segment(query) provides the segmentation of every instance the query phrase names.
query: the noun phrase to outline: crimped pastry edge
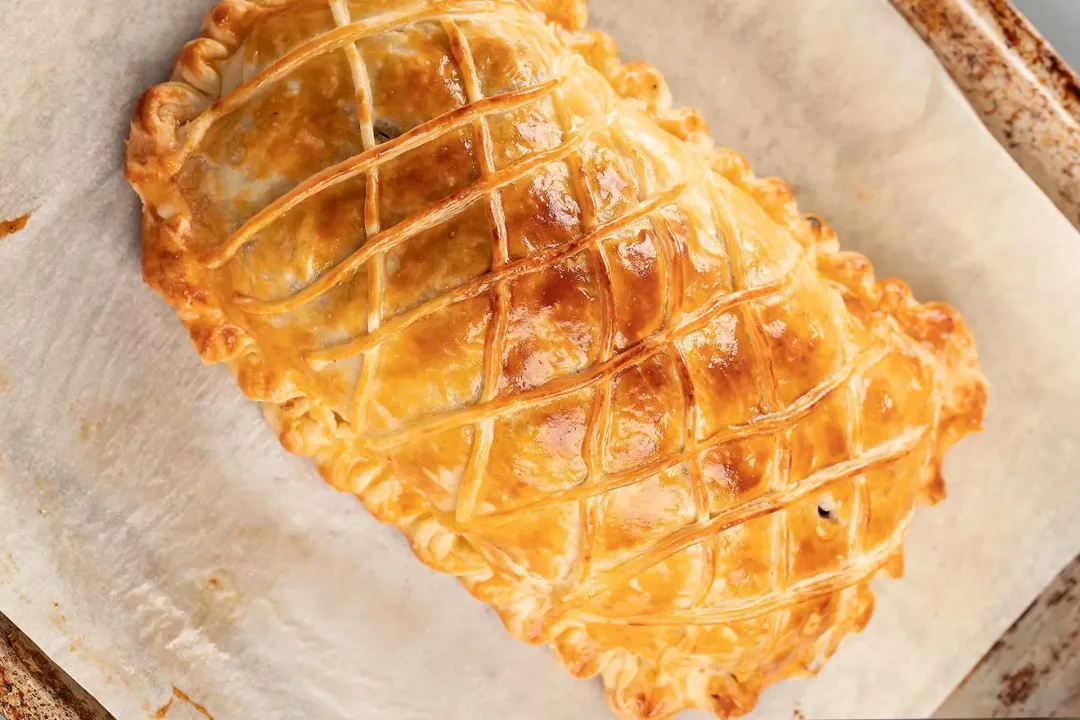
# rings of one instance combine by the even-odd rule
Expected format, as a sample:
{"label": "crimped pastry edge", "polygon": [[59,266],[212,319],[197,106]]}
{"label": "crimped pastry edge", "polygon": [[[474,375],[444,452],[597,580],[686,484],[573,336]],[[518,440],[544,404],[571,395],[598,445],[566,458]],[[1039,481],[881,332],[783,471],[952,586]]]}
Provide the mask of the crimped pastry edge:
{"label": "crimped pastry edge", "polygon": [[[133,117],[124,174],[143,199],[143,271],[145,281],[175,307],[204,363],[226,363],[245,395],[263,404],[268,421],[288,451],[313,458],[322,476],[335,488],[355,494],[374,516],[404,533],[419,559],[437,571],[457,575],[473,595],[497,608],[510,634],[531,643],[552,643],[560,663],[576,677],[603,675],[611,706],[620,717],[633,720],[666,718],[688,708],[701,708],[725,717],[750,712],[764,686],[784,677],[814,674],[849,632],[861,630],[873,611],[872,575],[858,584],[856,626],[823,639],[824,645],[765,680],[760,674],[740,680],[715,672],[704,680],[656,666],[625,650],[597,648],[580,624],[540,629],[527,624],[533,609],[527,596],[498,582],[487,562],[439,520],[437,511],[417,495],[405,514],[390,506],[409,490],[377,469],[380,461],[361,452],[347,423],[306,389],[301,374],[265,363],[255,339],[229,320],[223,301],[208,291],[202,266],[183,244],[191,219],[170,181],[169,159],[182,145],[182,128],[221,96],[222,76],[218,69],[241,47],[256,16],[303,0],[222,0],[205,16],[203,36],[184,45],[169,82],[150,88],[140,100]],[[713,154],[713,169],[750,196],[804,247],[824,278],[869,311],[887,313],[922,355],[934,364],[943,400],[934,462],[939,464],[947,447],[980,428],[987,398],[987,380],[979,373],[974,340],[959,313],[944,303],[919,304],[901,280],[876,281],[870,261],[861,254],[841,251],[835,232],[816,215],[800,215],[792,191],[778,178],[757,178],[744,158],[733,150],[714,148],[706,123],[696,110],[675,108],[662,74],[648,63],[621,63],[614,39],[600,32],[584,32],[586,0],[520,0],[523,5],[546,12],[550,27],[605,77],[620,96],[639,103],[668,132]],[[922,498],[930,504],[944,497],[944,485],[936,466]],[[903,559],[901,550],[884,570],[897,575]]]}

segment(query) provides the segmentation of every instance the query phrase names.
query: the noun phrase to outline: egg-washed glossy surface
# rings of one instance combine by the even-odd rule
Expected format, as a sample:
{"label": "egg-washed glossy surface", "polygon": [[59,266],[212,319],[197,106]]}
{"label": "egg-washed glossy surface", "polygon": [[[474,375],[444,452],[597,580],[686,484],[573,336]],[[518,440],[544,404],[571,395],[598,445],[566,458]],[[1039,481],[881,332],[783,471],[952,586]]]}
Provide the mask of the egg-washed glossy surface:
{"label": "egg-washed glossy surface", "polygon": [[845,635],[862,627],[873,609],[869,581],[881,569],[899,572],[903,536],[916,503],[941,497],[940,460],[946,447],[980,425],[986,394],[970,337],[958,314],[944,305],[918,305],[901,282],[875,283],[867,260],[841,250],[821,220],[800,216],[782,182],[756,179],[738,154],[714,148],[697,114],[672,109],[662,78],[648,65],[620,65],[609,37],[582,32],[586,8],[575,0],[225,0],[208,17],[204,36],[184,48],[172,82],[149,90],[135,113],[127,173],[144,201],[144,269],[148,282],[176,307],[205,361],[229,363],[245,393],[262,402],[286,449],[313,457],[327,480],[403,531],[424,563],[457,576],[474,595],[495,607],[514,636],[553,647],[568,670],[581,677],[602,674],[613,709],[623,718],[663,718],[694,706],[725,716],[749,711],[763,685],[819,668]]}

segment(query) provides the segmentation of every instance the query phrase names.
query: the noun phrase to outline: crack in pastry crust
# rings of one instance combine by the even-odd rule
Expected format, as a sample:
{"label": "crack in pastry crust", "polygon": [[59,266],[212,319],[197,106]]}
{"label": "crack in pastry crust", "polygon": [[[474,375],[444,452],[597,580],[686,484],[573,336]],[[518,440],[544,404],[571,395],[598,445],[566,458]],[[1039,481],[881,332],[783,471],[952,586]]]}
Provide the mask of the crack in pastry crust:
{"label": "crack in pastry crust", "polygon": [[749,712],[764,685],[816,671],[846,635],[863,627],[873,606],[869,583],[879,569],[896,570],[915,503],[943,496],[939,467],[945,448],[979,427],[987,395],[969,332],[951,307],[917,303],[902,282],[877,283],[865,257],[841,251],[833,232],[817,217],[800,215],[784,183],[755,177],[739,154],[714,148],[699,114],[673,108],[663,77],[649,65],[621,65],[610,37],[585,31],[585,0],[223,0],[207,17],[203,36],[184,47],[171,81],[148,91],[135,112],[125,172],[143,200],[145,280],[176,308],[205,362],[227,362],[244,393],[259,401],[286,449],[313,457],[324,478],[407,535],[418,557],[497,609],[512,634],[531,643],[552,643],[561,662],[577,677],[602,675],[613,710],[623,718],[663,718],[693,706],[724,716]]}

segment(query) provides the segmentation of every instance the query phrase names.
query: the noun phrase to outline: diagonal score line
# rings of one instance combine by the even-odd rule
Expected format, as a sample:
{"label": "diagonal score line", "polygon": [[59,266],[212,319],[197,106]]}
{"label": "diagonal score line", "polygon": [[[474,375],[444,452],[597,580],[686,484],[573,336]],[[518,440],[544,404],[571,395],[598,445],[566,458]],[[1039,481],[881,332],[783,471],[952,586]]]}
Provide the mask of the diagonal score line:
{"label": "diagonal score line", "polygon": [[[599,387],[594,395],[592,411],[588,420],[583,450],[585,455],[587,468],[586,481],[604,476],[604,459],[610,426],[612,422],[612,374],[600,380]],[[600,362],[609,362],[614,354],[616,303],[609,262],[602,246],[594,245],[592,249],[594,263],[602,278],[600,282],[604,298],[603,310],[605,317],[601,332]],[[578,552],[576,582],[587,576],[590,570],[595,535],[602,508],[593,506],[591,498],[584,498],[579,506],[581,532]]]}
{"label": "diagonal score line", "polygon": [[[742,313],[746,327],[751,365],[754,370],[759,395],[768,411],[776,412],[783,404],[778,392],[777,375],[762,328],[761,312],[759,308],[746,306]],[[744,257],[742,229],[735,220],[735,214],[726,197],[713,186],[711,207],[718,232],[723,234],[733,287],[745,285],[748,275]],[[770,515],[770,565],[773,569],[771,580],[774,592],[783,592],[788,581],[789,562],[788,539],[789,532],[786,513],[778,512]],[[767,485],[770,491],[783,492],[790,487],[791,443],[794,426],[790,425],[777,434],[773,468]],[[777,617],[770,622],[771,633],[779,633],[786,618]],[[771,637],[770,642],[775,644],[775,639]],[[712,541],[717,542],[715,534]]]}
{"label": "diagonal score line", "polygon": [[[611,420],[611,383],[609,377],[601,380],[593,397],[582,448],[586,466],[586,481],[602,475],[607,430]],[[598,359],[600,363],[608,363],[614,353],[615,331],[617,308],[611,276],[611,271],[602,240],[589,243],[588,252],[598,278],[596,284],[601,294],[599,345]],[[578,504],[579,534],[575,559],[563,580],[563,586],[575,586],[584,580],[590,571],[596,527],[602,508],[587,499]],[[575,152],[568,160],[573,196],[579,205],[582,225],[586,234],[593,232],[598,224],[596,203],[584,175],[582,152]],[[561,88],[553,97],[556,112],[562,132],[568,134],[573,132],[575,122],[567,101],[565,90]]]}
{"label": "diagonal score line", "polygon": [[745,504],[717,514],[706,522],[691,525],[673,533],[639,554],[598,575],[574,597],[566,599],[569,604],[586,602],[601,589],[623,579],[636,576],[683,550],[731,528],[785,509],[797,501],[835,483],[878,466],[904,457],[917,449],[929,430],[923,426],[908,431],[901,435],[866,451],[862,455],[823,469],[788,487],[771,491]]}
{"label": "diagonal score line", "polygon": [[900,548],[912,518],[909,513],[888,541],[858,560],[838,569],[793,584],[784,592],[776,592],[750,599],[730,602],[710,607],[632,616],[614,616],[591,612],[577,613],[575,617],[583,622],[640,626],[696,626],[722,624],[751,619],[782,610],[786,610],[818,597],[831,594],[859,583],[880,569]]}
{"label": "diagonal score line", "polygon": [[[653,215],[649,219],[655,235],[658,253],[668,278],[665,301],[665,324],[674,322],[680,313],[685,289],[680,254],[666,218]],[[672,342],[670,346],[680,385],[680,390],[683,400],[683,433],[681,453],[687,453],[698,444],[698,426],[699,408],[696,389],[689,366],[677,342]],[[697,522],[706,522],[709,514],[708,490],[698,454],[693,454],[686,462]],[[652,194],[655,183],[631,140],[623,132],[615,131],[611,134],[618,146],[632,159],[642,192]],[[715,543],[706,543],[702,545],[701,575],[693,603],[697,605],[704,601],[715,579]]]}
{"label": "diagonal score line", "polygon": [[[866,474],[860,474],[852,481],[853,495],[850,524],[847,533],[847,556],[858,557],[864,554],[864,544],[870,521],[870,493]],[[856,624],[859,596],[859,586],[853,583],[842,591],[838,599],[838,608],[831,626],[825,630],[819,638],[819,642],[825,642],[825,652],[847,632],[850,626]],[[850,451],[857,455],[864,451],[862,408],[860,402],[861,384],[858,380],[848,385],[844,394],[846,421],[846,435]],[[846,353],[850,354],[857,345],[845,328],[840,328],[841,337]],[[865,382],[865,377],[858,379]]]}
{"label": "diagonal score line", "polygon": [[225,97],[220,99],[186,126],[186,136],[183,144],[169,163],[169,170],[175,174],[186,156],[196,149],[215,122],[238,109],[260,91],[308,62],[341,49],[358,41],[417,22],[454,16],[490,12],[496,10],[497,4],[491,0],[443,0],[395,12],[390,12],[336,28],[301,44],[271,64],[251,80],[243,84]]}
{"label": "diagonal score line", "polygon": [[309,353],[305,356],[318,369],[320,363],[347,360],[382,342],[387,335],[399,332],[416,323],[453,304],[477,297],[503,282],[550,267],[579,253],[590,246],[614,236],[650,215],[666,205],[674,203],[689,186],[681,185],[642,203],[624,215],[583,234],[566,245],[550,248],[504,266],[498,270],[479,277],[390,320],[376,334],[360,337],[346,344]]}
{"label": "diagonal score line", "polygon": [[[672,323],[681,314],[685,290],[685,281],[678,242],[675,238],[667,218],[661,214],[649,216],[650,224],[656,236],[658,253],[662,256],[661,266],[668,271],[668,278],[665,284],[665,313],[664,324]],[[610,135],[615,142],[633,162],[635,174],[641,184],[642,195],[649,196],[655,192],[655,179],[651,175],[633,141],[624,131],[617,127],[612,127]]]}
{"label": "diagonal score line", "polygon": [[[369,150],[375,147],[373,98],[368,69],[354,42],[343,46],[350,68],[358,117],[364,150]],[[366,410],[372,393],[379,360],[377,348],[365,354],[358,383],[354,392],[350,408],[350,419],[358,430],[362,430],[366,423]],[[367,332],[375,332],[381,323],[381,310],[385,288],[385,269],[382,255],[377,255],[374,261],[368,279],[367,310]],[[381,232],[380,187],[379,167],[371,167],[366,175],[364,212],[365,234],[369,239]],[[336,23],[344,27],[351,23],[351,12],[346,0],[330,0],[330,8]]]}
{"label": "diagonal score line", "polygon": [[592,485],[579,485],[553,494],[543,499],[515,509],[484,516],[477,521],[497,525],[512,521],[518,515],[542,509],[548,506],[604,494],[633,484],[686,462],[715,447],[735,440],[766,435],[783,429],[805,417],[853,377],[880,362],[888,353],[883,347],[868,352],[816,386],[783,410],[755,418],[748,422],[720,429],[693,447],[633,469],[610,475],[605,481]]}
{"label": "diagonal score line", "polygon": [[[465,471],[458,492],[455,510],[456,519],[461,523],[471,519],[480,496],[494,438],[494,425],[492,421],[483,421],[473,426],[473,439]],[[497,393],[501,362],[509,315],[509,300],[506,286],[498,285],[495,290],[495,317],[489,324],[485,340],[482,375],[481,402],[490,402]],[[483,99],[480,83],[470,43],[458,23],[447,19],[443,25],[470,103],[476,103]],[[494,272],[508,263],[508,236],[501,190],[497,189],[488,194],[487,214],[492,235],[491,244],[491,266]],[[480,150],[480,168],[485,178],[496,174],[493,141],[486,117],[480,116],[473,125]]]}
{"label": "diagonal score line", "polygon": [[235,301],[247,313],[259,315],[268,315],[285,313],[314,300],[328,292],[354,273],[374,256],[381,254],[451,219],[489,194],[528,177],[541,167],[561,160],[583,142],[587,134],[583,133],[568,140],[565,144],[547,151],[529,156],[420,211],[402,222],[372,238],[351,256],[297,294],[279,301],[265,301],[243,296],[236,297]]}
{"label": "diagonal score line", "polygon": [[[697,422],[699,410],[694,382],[683,352],[677,343],[671,343],[671,347],[685,405],[684,422],[683,453],[688,452],[697,446]],[[702,523],[708,521],[710,512],[708,488],[701,463],[700,452],[689,455],[686,462],[697,522]],[[716,550],[715,543],[704,543],[702,547],[702,572],[693,602],[695,606],[703,602],[709,593],[715,580],[715,567]]]}
{"label": "diagonal score line", "polygon": [[269,205],[250,219],[220,247],[204,253],[199,259],[211,269],[217,269],[225,264],[260,231],[303,202],[328,189],[380,166],[447,134],[470,125],[480,118],[490,114],[513,111],[529,105],[547,96],[557,88],[559,81],[554,79],[531,88],[495,96],[455,109],[424,123],[389,141],[368,149],[357,155],[317,173]]}
{"label": "diagonal score line", "polygon": [[744,303],[781,294],[790,290],[790,280],[794,273],[790,272],[778,280],[763,286],[725,295],[687,316],[683,322],[649,338],[615,355],[608,361],[583,372],[547,383],[527,392],[495,400],[491,403],[456,409],[429,417],[392,433],[370,438],[371,448],[384,451],[475,422],[481,418],[494,419],[540,405],[585,389],[628,367],[638,364],[663,351],[673,340],[696,331],[708,324],[715,315]]}

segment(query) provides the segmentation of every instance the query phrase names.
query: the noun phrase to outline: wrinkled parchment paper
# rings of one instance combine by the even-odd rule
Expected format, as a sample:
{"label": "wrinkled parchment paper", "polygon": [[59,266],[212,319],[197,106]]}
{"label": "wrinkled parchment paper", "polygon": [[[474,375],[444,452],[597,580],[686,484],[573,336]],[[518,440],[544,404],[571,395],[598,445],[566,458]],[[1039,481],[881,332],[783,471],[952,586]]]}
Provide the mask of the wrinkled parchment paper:
{"label": "wrinkled parchment paper", "polygon": [[[370,519],[356,502],[325,487],[306,462],[287,456],[222,368],[201,368],[174,314],[140,282],[137,200],[121,178],[122,148],[133,103],[146,86],[164,80],[181,43],[194,36],[211,0],[60,2],[0,2],[0,218],[35,211],[25,232],[0,240],[0,607],[121,720],[146,718],[179,688],[218,720],[400,718],[607,718],[598,683],[571,680],[543,651],[511,641],[494,616],[448,579],[421,567],[396,533]],[[593,0],[594,22],[615,34],[627,59],[647,58],[665,70],[679,102],[705,109],[719,142],[742,149],[762,173],[782,175],[796,186],[803,207],[827,216],[847,246],[867,252],[882,275],[901,275],[923,299],[945,299],[962,309],[974,330],[993,389],[987,433],[964,442],[949,456],[950,499],[918,516],[908,544],[908,579],[880,582],[877,614],[865,633],[846,642],[818,680],[788,682],[766,693],[757,717],[878,717],[919,716],[931,712],[1023,608],[1080,548],[1080,370],[1080,237],[980,126],[921,42],[884,0]],[[192,705],[177,699],[168,719],[202,718]]]}

